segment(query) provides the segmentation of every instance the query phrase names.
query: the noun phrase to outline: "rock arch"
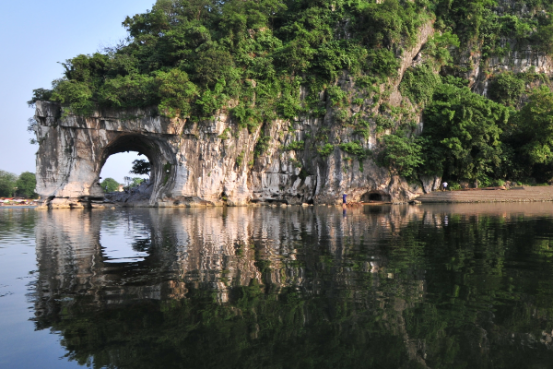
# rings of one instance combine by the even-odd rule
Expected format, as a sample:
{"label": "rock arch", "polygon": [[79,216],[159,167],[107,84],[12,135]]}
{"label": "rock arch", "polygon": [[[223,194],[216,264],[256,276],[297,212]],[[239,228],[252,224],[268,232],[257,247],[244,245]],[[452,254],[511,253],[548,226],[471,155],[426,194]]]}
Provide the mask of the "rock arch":
{"label": "rock arch", "polygon": [[100,172],[108,157],[116,153],[127,151],[136,151],[147,156],[152,166],[151,179],[153,187],[150,203],[154,204],[156,200],[170,194],[173,189],[175,182],[177,163],[176,154],[171,138],[176,131],[174,122],[142,112],[142,118],[124,119],[123,112],[102,111],[91,117],[66,116],[62,119],[61,108],[56,104],[38,101],[35,117],[38,123],[37,134],[39,148],[37,155],[37,192],[47,206],[58,208],[70,208],[87,207],[92,200],[105,198],[99,183]]}

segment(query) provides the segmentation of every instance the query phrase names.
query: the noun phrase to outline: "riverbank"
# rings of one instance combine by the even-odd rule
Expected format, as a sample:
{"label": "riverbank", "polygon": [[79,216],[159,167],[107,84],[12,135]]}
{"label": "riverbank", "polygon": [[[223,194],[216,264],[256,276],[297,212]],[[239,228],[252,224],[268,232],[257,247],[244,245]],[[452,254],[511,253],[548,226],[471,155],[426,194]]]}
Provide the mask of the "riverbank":
{"label": "riverbank", "polygon": [[469,191],[460,190],[456,191],[437,191],[419,196],[417,200],[423,203],[466,203],[499,202],[544,202],[553,201],[553,186],[522,186],[506,190],[492,190],[480,189]]}
{"label": "riverbank", "polygon": [[4,197],[0,198],[0,207],[20,207],[24,206],[26,207],[33,206],[37,206],[37,200],[33,199],[17,198],[2,198]]}
{"label": "riverbank", "polygon": [[[522,186],[507,190],[499,189],[480,189],[449,191],[437,191],[422,195],[414,199],[416,203],[486,203],[509,202],[553,202],[553,186]],[[97,209],[130,207],[137,208],[183,208],[202,207],[227,206],[223,203],[215,204],[208,201],[200,201],[182,202],[175,202],[169,201],[161,202],[151,205],[148,201],[124,202],[100,201],[93,201],[90,206]],[[257,203],[245,204],[244,206],[259,207],[259,206],[282,207],[292,206],[284,203]],[[370,203],[349,203],[348,206],[375,205],[379,205],[392,204],[389,202],[379,202],[375,201]],[[87,206],[80,204],[74,208],[83,208]],[[38,209],[47,209],[47,206],[39,206]],[[404,202],[393,203],[393,205],[402,204],[406,203]],[[12,206],[8,208],[18,207],[25,207],[20,205]],[[313,206],[307,204],[297,205],[298,206]],[[319,204],[325,206],[329,206],[329,204]],[[71,208],[70,205],[63,208]],[[7,209],[8,206],[1,206]],[[413,200],[409,203],[415,203]],[[34,207],[27,205],[26,207]]]}

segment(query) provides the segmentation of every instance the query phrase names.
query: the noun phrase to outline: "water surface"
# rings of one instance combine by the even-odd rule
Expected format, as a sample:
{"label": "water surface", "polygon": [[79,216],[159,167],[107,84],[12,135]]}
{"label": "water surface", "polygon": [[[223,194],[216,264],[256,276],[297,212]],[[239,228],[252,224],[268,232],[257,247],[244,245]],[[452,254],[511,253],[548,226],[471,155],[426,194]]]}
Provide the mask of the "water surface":
{"label": "water surface", "polygon": [[169,209],[138,209],[95,211],[36,211],[32,209],[0,209],[0,332],[0,368],[57,368],[86,366],[97,368],[552,368],[552,203],[531,204],[478,204],[362,207],[348,210],[332,207]]}

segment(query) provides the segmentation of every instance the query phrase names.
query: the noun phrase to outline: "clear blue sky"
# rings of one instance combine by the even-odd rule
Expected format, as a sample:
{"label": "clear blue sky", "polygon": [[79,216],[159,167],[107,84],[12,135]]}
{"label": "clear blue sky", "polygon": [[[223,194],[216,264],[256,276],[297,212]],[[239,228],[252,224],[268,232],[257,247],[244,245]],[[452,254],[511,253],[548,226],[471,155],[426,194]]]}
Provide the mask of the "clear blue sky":
{"label": "clear blue sky", "polygon": [[[27,120],[34,115],[33,109],[29,108],[26,103],[32,96],[32,90],[40,87],[50,88],[52,80],[62,76],[63,68],[58,62],[62,62],[79,54],[91,54],[107,46],[112,46],[127,35],[121,24],[125,17],[144,12],[152,7],[156,0],[103,0],[87,1],[65,0],[29,0],[25,1],[3,1],[0,13],[0,44],[3,49],[0,64],[0,169],[17,174],[26,171],[36,172],[35,153],[38,147],[28,143],[33,136],[26,131]],[[110,176],[119,181],[126,175],[135,156],[130,154],[127,158],[120,159],[114,155],[106,164],[114,167],[113,173],[106,167],[102,174],[104,178]]]}

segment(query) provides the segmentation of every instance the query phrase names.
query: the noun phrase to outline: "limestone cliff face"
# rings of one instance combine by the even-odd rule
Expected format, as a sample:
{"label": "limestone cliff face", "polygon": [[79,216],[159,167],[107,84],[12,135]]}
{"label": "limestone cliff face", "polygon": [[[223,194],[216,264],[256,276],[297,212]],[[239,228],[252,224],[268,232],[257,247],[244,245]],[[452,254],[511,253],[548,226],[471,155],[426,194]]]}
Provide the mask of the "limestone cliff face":
{"label": "limestone cliff face", "polygon": [[[62,108],[50,102],[37,102],[36,119],[38,123],[37,136],[40,146],[37,155],[37,193],[52,206],[66,206],[79,207],[79,200],[104,197],[98,182],[103,164],[110,155],[125,151],[137,151],[147,156],[152,165],[151,181],[153,189],[149,204],[183,202],[196,197],[218,204],[226,198],[228,203],[236,205],[262,201],[286,202],[292,204],[305,202],[334,203],[341,201],[343,192],[350,195],[350,199],[357,200],[370,191],[384,198],[399,201],[410,199],[423,192],[422,185],[410,185],[403,179],[390,173],[387,168],[379,167],[370,159],[359,162],[336,147],[328,157],[320,157],[314,149],[307,146],[303,151],[287,151],[282,148],[294,141],[306,140],[306,136],[325,125],[337,141],[348,139],[348,133],[333,129],[333,123],[328,117],[294,121],[291,128],[289,122],[276,120],[264,134],[270,137],[266,153],[254,159],[254,149],[262,131],[250,133],[245,129],[240,130],[225,111],[212,121],[192,124],[183,119],[171,119],[158,116],[152,117],[150,112],[142,110],[124,111],[98,111],[92,117],[62,116]],[[364,146],[371,148],[376,137],[370,137]],[[237,134],[226,134],[226,130]]]}
{"label": "limestone cliff face", "polygon": [[[493,55],[487,58],[483,57],[483,45],[480,43],[472,42],[460,48],[454,57],[456,66],[463,71],[460,76],[469,80],[470,86],[473,92],[486,96],[488,96],[490,80],[496,74],[509,71],[515,73],[519,73],[533,71],[547,76],[551,82],[553,74],[553,65],[552,54],[548,55],[537,49],[527,42],[519,42],[517,39],[508,37],[501,37],[498,44],[505,52],[501,55]],[[506,15],[513,15],[517,17],[522,17],[530,14],[533,11],[524,3],[512,0],[505,0],[497,4],[495,11],[499,16]]]}

